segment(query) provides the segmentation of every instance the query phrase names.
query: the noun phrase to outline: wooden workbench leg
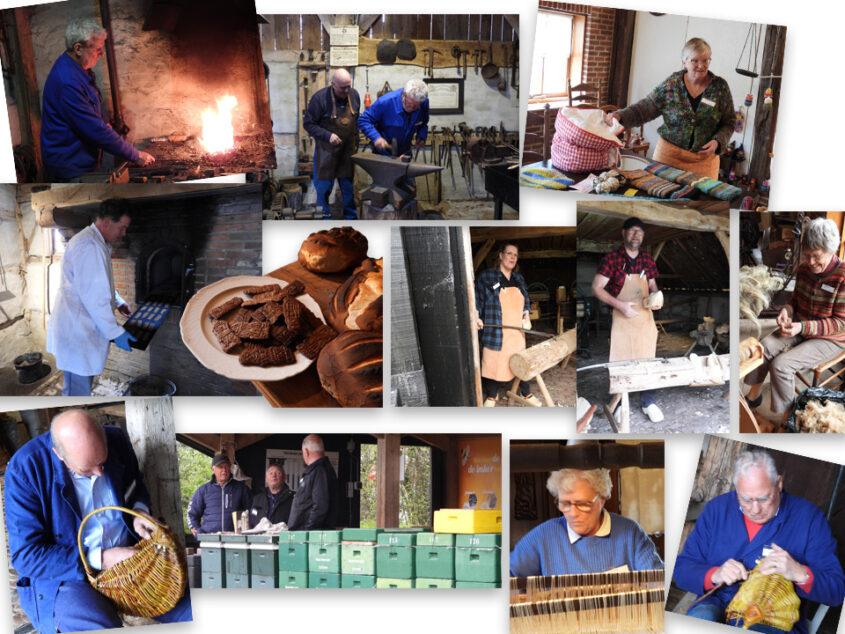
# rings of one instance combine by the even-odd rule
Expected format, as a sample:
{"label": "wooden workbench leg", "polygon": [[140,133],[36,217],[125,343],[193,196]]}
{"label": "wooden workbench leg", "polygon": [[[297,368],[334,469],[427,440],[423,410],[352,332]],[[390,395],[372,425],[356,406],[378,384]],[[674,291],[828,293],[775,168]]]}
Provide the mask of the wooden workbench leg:
{"label": "wooden workbench leg", "polygon": [[621,402],[619,420],[619,433],[630,433],[630,415],[629,394],[627,391],[621,393]]}
{"label": "wooden workbench leg", "polygon": [[549,393],[542,377],[539,373],[535,378],[545,401],[547,407],[555,407],[555,404]]}
{"label": "wooden workbench leg", "polygon": [[519,394],[518,387],[519,389],[520,379],[516,376],[513,381],[509,392],[508,393],[509,401],[509,405],[514,405],[515,399],[510,395],[515,395]]}

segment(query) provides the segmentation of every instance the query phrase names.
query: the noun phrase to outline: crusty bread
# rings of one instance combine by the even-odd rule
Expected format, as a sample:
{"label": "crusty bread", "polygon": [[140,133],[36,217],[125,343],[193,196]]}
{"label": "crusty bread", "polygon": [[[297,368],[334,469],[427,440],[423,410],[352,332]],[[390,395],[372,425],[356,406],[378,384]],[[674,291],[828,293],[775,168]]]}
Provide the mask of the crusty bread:
{"label": "crusty bread", "polygon": [[317,369],[323,388],[344,407],[382,407],[382,397],[383,340],[381,334],[357,330],[349,330],[339,335],[321,350],[317,363]]}
{"label": "crusty bread", "polygon": [[313,233],[306,238],[301,247],[298,256],[299,263],[308,270],[318,273],[333,273],[340,272],[359,265],[366,256],[368,248],[368,241],[364,235],[350,227],[340,227]]}
{"label": "crusty bread", "polygon": [[355,270],[350,278],[337,289],[327,312],[327,319],[338,332],[349,330],[381,331],[383,316],[383,276],[382,259],[376,260],[368,258]]}

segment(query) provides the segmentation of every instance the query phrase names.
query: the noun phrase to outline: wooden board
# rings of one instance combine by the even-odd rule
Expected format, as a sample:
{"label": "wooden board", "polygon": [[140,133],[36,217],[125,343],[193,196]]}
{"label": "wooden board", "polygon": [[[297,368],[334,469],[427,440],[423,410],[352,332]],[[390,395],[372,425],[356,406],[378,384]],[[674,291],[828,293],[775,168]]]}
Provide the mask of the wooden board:
{"label": "wooden board", "polygon": [[[254,381],[253,385],[260,391],[273,407],[339,407],[338,403],[323,389],[314,363],[308,369],[293,377],[280,381]],[[296,261],[272,272],[267,275],[287,282],[300,281],[305,285],[305,291],[317,302],[323,314],[327,314],[331,300],[336,290],[348,277],[351,271],[335,274],[318,275],[305,269]]]}
{"label": "wooden board", "polygon": [[616,394],[680,386],[720,385],[729,380],[730,354],[714,356],[700,357],[696,355],[660,360],[642,360],[609,367],[609,394]]}

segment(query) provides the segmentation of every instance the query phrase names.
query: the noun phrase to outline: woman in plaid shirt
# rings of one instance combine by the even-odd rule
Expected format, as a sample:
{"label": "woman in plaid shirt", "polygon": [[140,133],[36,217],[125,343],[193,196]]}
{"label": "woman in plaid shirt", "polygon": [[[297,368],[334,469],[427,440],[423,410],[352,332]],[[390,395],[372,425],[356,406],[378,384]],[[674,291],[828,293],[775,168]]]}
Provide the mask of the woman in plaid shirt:
{"label": "woman in plaid shirt", "polygon": [[[514,377],[509,368],[510,355],[525,348],[525,335],[518,330],[489,327],[505,325],[531,329],[529,317],[530,305],[525,279],[516,270],[519,249],[515,244],[505,242],[498,250],[498,267],[483,270],[475,280],[476,318],[482,349],[482,385],[485,397],[484,407],[496,406],[500,383],[513,381]],[[529,383],[521,380],[519,391],[533,406],[541,406],[539,399],[531,393]]]}
{"label": "woman in plaid shirt", "polygon": [[771,382],[771,410],[778,425],[788,417],[794,397],[794,377],[796,372],[806,370],[838,355],[845,346],[845,263],[836,256],[841,244],[840,234],[835,222],[830,219],[816,218],[805,223],[801,239],[802,260],[797,270],[795,286],[791,299],[781,310],[777,318],[778,330],[763,339],[764,363],[746,376],[745,381],[751,387],[745,398],[751,408],[758,407],[762,402],[762,386],[767,373]]}

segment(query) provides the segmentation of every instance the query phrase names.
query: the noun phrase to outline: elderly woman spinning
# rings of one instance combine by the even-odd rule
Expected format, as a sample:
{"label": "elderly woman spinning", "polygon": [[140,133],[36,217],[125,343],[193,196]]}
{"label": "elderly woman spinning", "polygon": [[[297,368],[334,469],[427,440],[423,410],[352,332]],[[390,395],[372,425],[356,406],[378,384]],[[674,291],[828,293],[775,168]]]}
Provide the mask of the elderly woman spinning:
{"label": "elderly woman spinning", "polygon": [[659,139],[652,159],[656,161],[712,178],[718,178],[719,154],[725,151],[735,126],[735,111],[729,87],[726,81],[710,72],[711,50],[707,42],[699,38],[691,38],[682,49],[683,70],[675,72],[660,84],[644,99],[626,108],[614,112],[609,116],[618,119],[626,127],[640,125],[663,115],[663,124],[658,130]]}
{"label": "elderly woman spinning", "polygon": [[605,510],[604,506],[611,493],[612,483],[607,469],[584,470],[562,469],[551,474],[546,484],[563,516],[546,521],[530,531],[519,541],[510,556],[511,575],[521,577],[527,576],[594,573],[615,570],[642,570],[663,569],[663,563],[650,539],[639,525],[632,520]]}
{"label": "elderly woman spinning", "polygon": [[794,376],[796,372],[808,369],[839,354],[845,346],[845,265],[836,254],[840,249],[841,239],[835,222],[829,219],[817,218],[806,223],[801,237],[802,259],[796,274],[795,288],[789,303],[782,308],[776,320],[780,329],[763,339],[764,363],[744,379],[751,387],[745,398],[751,408],[758,407],[762,402],[762,386],[767,373],[771,381],[771,412],[786,419],[794,397]]}

